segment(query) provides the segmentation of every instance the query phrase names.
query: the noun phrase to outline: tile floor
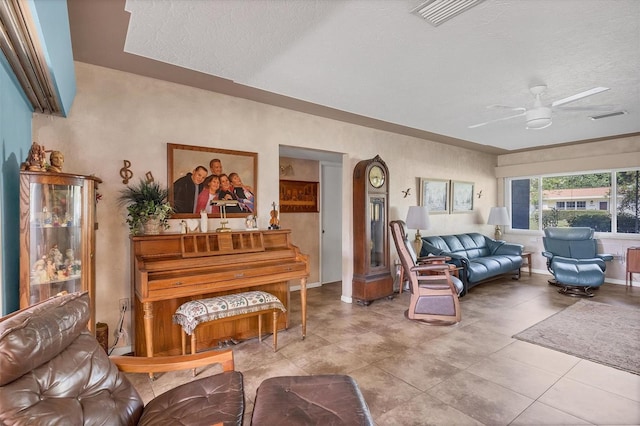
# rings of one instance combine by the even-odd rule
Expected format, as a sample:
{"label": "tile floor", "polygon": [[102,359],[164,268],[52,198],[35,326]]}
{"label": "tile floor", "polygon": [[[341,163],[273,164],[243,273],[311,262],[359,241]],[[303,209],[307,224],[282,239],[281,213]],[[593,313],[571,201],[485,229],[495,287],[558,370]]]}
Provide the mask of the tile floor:
{"label": "tile floor", "polygon": [[[374,302],[368,307],[340,302],[341,283],[328,284],[308,291],[307,338],[302,342],[300,334],[299,293],[292,293],[291,327],[278,334],[278,352],[272,352],[272,340],[268,337],[261,343],[254,339],[234,345],[235,367],[244,374],[246,402],[245,424],[249,424],[257,387],[265,378],[284,375],[347,374],[356,379],[377,425],[640,425],[640,376],[628,373],[562,353],[516,340],[511,336],[574,303],[577,299],[558,294],[555,287],[547,285],[547,275],[523,275],[520,281],[499,280],[476,287],[461,299],[462,322],[455,326],[436,327],[409,321],[402,315],[410,300],[406,293]],[[145,400],[192,379],[189,371],[165,374],[152,383],[143,375],[129,375]],[[640,321],[640,287],[629,290],[620,285],[604,284],[592,301],[629,306],[638,309]],[[217,367],[209,367],[200,372],[199,376],[217,373]]]}

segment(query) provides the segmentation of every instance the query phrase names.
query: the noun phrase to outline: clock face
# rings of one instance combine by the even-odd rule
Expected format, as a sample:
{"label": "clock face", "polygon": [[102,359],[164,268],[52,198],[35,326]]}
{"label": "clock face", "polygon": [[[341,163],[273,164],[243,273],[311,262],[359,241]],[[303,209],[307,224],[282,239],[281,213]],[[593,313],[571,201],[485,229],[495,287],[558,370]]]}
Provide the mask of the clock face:
{"label": "clock face", "polygon": [[375,188],[380,188],[384,184],[385,178],[383,169],[379,166],[375,165],[369,170],[369,181],[371,185]]}

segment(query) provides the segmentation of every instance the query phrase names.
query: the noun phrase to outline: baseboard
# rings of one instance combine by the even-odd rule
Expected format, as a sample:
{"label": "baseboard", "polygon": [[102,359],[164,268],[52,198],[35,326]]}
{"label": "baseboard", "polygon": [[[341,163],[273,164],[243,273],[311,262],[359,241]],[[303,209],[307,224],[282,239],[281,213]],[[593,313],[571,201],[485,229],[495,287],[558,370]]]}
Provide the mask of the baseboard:
{"label": "baseboard", "polygon": [[352,297],[348,297],[348,296],[341,295],[341,301],[345,303],[352,304],[353,302],[353,301]]}
{"label": "baseboard", "polygon": [[[321,287],[322,285],[321,283],[317,282],[313,283],[307,283],[306,287],[307,289]],[[297,285],[294,285],[290,286],[290,291],[299,291],[301,287],[298,283]]]}

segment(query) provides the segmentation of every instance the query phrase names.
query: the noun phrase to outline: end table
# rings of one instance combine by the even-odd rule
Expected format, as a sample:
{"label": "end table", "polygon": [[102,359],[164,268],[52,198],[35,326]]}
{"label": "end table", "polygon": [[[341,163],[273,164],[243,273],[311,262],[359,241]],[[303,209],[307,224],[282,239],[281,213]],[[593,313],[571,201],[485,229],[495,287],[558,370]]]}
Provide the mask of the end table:
{"label": "end table", "polygon": [[521,255],[523,261],[522,267],[528,267],[528,275],[531,276],[532,274],[532,253],[527,251],[523,251]]}
{"label": "end table", "polygon": [[631,287],[633,286],[633,279],[632,277],[633,273],[640,273],[640,247],[630,247],[627,249],[626,266],[626,279],[625,286],[628,285]]}

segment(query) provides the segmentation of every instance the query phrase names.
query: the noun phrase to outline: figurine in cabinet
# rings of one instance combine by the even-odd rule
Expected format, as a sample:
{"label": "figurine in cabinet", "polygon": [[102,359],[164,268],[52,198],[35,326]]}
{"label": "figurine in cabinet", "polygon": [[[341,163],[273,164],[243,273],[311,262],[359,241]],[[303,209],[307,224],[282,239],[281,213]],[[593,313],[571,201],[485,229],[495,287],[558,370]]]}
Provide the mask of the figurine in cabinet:
{"label": "figurine in cabinet", "polygon": [[56,277],[56,269],[52,260],[48,258],[46,265],[47,281],[54,281]]}
{"label": "figurine in cabinet", "polygon": [[63,256],[61,252],[58,248],[57,244],[56,244],[50,249],[49,253],[49,257],[52,262],[53,262],[54,266],[58,269],[63,265]]}
{"label": "figurine in cabinet", "polygon": [[70,248],[65,251],[65,266],[71,266],[74,264],[75,260],[74,250]]}

